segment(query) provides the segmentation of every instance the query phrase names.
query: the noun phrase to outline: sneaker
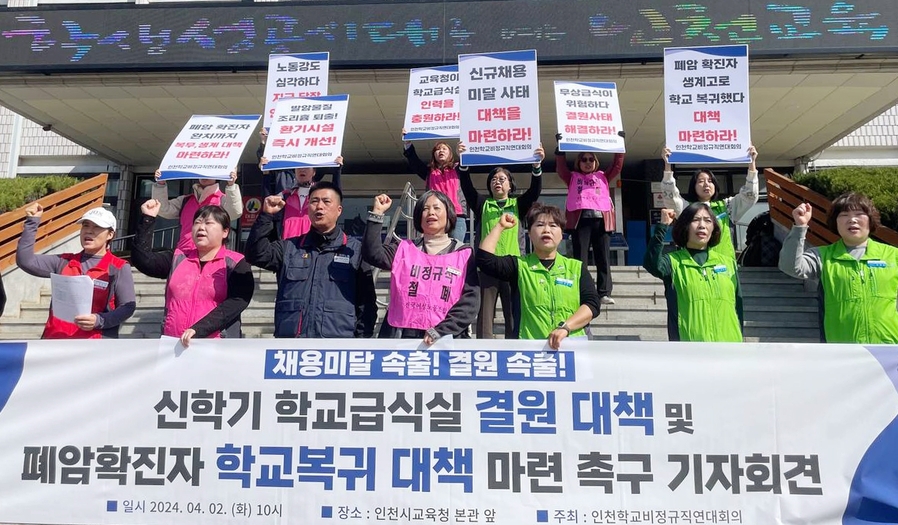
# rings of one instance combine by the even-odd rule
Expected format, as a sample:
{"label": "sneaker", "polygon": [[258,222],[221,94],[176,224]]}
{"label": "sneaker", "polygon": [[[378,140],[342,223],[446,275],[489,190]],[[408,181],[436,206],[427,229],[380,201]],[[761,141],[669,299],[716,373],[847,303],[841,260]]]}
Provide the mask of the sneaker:
{"label": "sneaker", "polygon": [[614,299],[609,296],[602,296],[600,302],[604,305],[611,305],[615,304],[615,303]]}

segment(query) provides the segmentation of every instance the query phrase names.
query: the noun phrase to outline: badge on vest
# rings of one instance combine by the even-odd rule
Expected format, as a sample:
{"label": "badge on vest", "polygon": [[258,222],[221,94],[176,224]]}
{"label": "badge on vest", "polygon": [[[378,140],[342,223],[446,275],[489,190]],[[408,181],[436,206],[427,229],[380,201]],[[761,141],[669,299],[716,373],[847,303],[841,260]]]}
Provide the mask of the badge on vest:
{"label": "badge on vest", "polygon": [[868,267],[873,268],[885,268],[887,267],[887,263],[885,261],[879,260],[868,260],[867,263]]}
{"label": "badge on vest", "polygon": [[334,260],[335,263],[346,264],[350,264],[350,256],[344,254],[342,255],[335,255]]}
{"label": "badge on vest", "polygon": [[574,284],[573,280],[558,277],[554,280],[556,285],[561,285],[567,287],[572,288]]}
{"label": "badge on vest", "polygon": [[714,274],[715,273],[726,273],[727,271],[727,266],[725,265],[716,265],[713,269]]}
{"label": "badge on vest", "polygon": [[450,266],[445,269],[446,273],[451,274],[456,276],[460,276],[461,275],[461,271],[460,270]]}
{"label": "badge on vest", "polygon": [[99,280],[94,280],[93,283],[94,283],[94,287],[97,288],[104,290],[108,288],[109,283],[107,281]]}

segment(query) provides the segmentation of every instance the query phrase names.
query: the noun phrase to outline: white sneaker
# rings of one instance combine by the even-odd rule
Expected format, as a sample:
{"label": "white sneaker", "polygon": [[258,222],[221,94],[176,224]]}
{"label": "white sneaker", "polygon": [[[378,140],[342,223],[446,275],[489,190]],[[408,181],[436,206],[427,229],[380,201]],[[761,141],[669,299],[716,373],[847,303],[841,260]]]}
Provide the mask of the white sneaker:
{"label": "white sneaker", "polygon": [[615,303],[614,299],[609,296],[602,296],[600,300],[601,304],[606,305],[611,305],[615,304]]}

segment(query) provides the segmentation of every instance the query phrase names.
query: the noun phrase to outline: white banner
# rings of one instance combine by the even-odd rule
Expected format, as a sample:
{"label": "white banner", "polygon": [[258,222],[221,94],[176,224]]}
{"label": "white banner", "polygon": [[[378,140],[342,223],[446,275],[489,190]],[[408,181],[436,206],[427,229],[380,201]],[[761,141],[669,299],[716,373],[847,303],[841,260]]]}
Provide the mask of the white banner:
{"label": "white banner", "polygon": [[458,65],[411,69],[405,119],[403,128],[407,131],[402,140],[446,139],[459,137],[459,100]]}
{"label": "white banner", "polygon": [[465,166],[532,163],[538,160],[534,153],[540,142],[539,111],[536,50],[459,55],[460,141],[466,145],[467,151],[461,154],[461,164]]}
{"label": "white banner", "polygon": [[0,353],[0,523],[99,524],[378,523],[643,523],[846,524],[895,522],[886,518],[898,505],[894,482],[898,465],[898,352],[895,347],[844,345],[654,343],[565,341],[560,352],[546,352],[543,341],[453,341],[440,351],[424,349],[417,340],[194,340],[186,351],[172,340],[2,342]]}
{"label": "white banner", "polygon": [[194,115],[187,122],[167,151],[160,166],[161,175],[160,180],[205,178],[223,180],[229,180],[231,171],[235,170],[245,147],[260,119],[261,115],[222,115],[218,116]]}
{"label": "white banner", "polygon": [[616,83],[611,82],[582,82],[554,81],[558,133],[562,133],[562,138],[558,143],[559,151],[588,151],[614,153],[625,153],[625,140],[617,134],[623,130],[623,126]]}
{"label": "white banner", "polygon": [[348,106],[349,94],[306,98],[284,99],[278,101],[263,155],[269,160],[263,167],[264,171],[302,167],[337,166],[336,158],[341,155]]}
{"label": "white banner", "polygon": [[270,128],[277,101],[281,99],[316,97],[328,95],[329,52],[318,52],[299,54],[269,54],[266,96],[266,102],[263,125],[266,129]]}
{"label": "white banner", "polygon": [[751,144],[750,127],[748,63],[748,45],[686,48],[665,48],[664,53],[665,116],[666,144],[672,151],[670,163],[750,163],[749,148]]}

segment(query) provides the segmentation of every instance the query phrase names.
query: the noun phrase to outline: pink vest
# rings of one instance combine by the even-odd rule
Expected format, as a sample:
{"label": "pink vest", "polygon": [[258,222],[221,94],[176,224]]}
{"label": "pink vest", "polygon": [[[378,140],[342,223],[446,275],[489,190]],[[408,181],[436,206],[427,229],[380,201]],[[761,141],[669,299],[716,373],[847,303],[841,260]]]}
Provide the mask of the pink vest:
{"label": "pink vest", "polygon": [[390,295],[388,318],[390,325],[397,328],[409,328],[426,330],[434,327],[444,320],[451,307],[460,299],[464,286],[468,261],[472,252],[469,246],[445,255],[430,255],[425,253],[410,241],[406,240],[401,242],[395,254],[391,271]]}
{"label": "pink vest", "polygon": [[180,219],[181,231],[176,250],[185,251],[192,249],[195,247],[192,237],[192,232],[193,218],[196,213],[202,206],[211,205],[221,205],[221,201],[225,194],[218,189],[200,204],[193,193],[184,199],[180,214]]}
{"label": "pink vest", "polygon": [[609,211],[612,207],[607,180],[603,171],[598,171],[588,174],[572,172],[566,203],[567,212],[584,209],[602,211]]}
{"label": "pink vest", "polygon": [[308,195],[300,207],[299,192],[295,189],[287,196],[284,210],[283,229],[283,239],[302,236],[309,232],[311,227],[311,223],[308,214],[308,203],[309,199]]}
{"label": "pink vest", "polygon": [[[228,297],[227,279],[230,272],[238,262],[245,257],[241,254],[221,247],[213,260],[208,261],[201,269],[198,253],[194,247],[185,251],[176,250],[173,256],[172,267],[166,286],[166,302],[163,335],[180,337],[182,333],[208,314]],[[209,336],[217,339],[221,335],[217,332]]]}
{"label": "pink vest", "polygon": [[455,167],[441,169],[432,169],[426,182],[427,189],[439,191],[447,195],[455,207],[456,215],[465,215],[466,211],[459,200],[460,186],[458,175]]}

